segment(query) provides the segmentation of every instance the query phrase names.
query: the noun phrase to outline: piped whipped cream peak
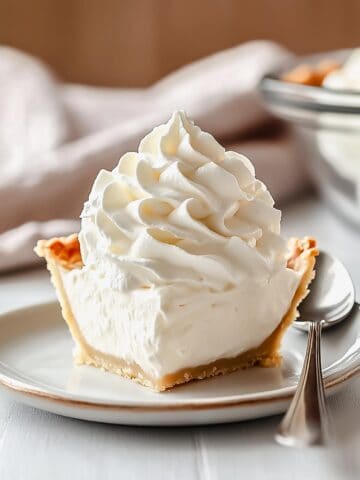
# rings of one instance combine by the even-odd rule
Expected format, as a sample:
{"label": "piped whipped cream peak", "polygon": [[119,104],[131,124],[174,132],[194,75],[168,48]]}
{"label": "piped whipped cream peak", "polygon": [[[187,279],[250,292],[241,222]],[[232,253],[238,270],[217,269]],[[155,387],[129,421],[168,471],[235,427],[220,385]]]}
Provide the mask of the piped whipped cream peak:
{"label": "piped whipped cream peak", "polygon": [[335,71],[326,76],[323,82],[323,86],[333,89],[344,90],[349,90],[360,91],[360,48],[356,48],[344,64],[341,69]]}
{"label": "piped whipped cream peak", "polygon": [[97,178],[82,213],[80,240],[82,256],[85,266],[101,265],[122,289],[129,289],[183,284],[193,288],[205,288],[216,291],[224,291],[245,282],[249,277],[265,284],[278,271],[286,268],[286,246],[280,235],[280,212],[274,208],[273,199],[263,183],[255,178],[254,167],[246,157],[235,152],[225,150],[210,134],[202,132],[182,111],[176,111],[167,123],[156,128],[140,142],[139,151],[125,154],[112,172],[101,170]]}

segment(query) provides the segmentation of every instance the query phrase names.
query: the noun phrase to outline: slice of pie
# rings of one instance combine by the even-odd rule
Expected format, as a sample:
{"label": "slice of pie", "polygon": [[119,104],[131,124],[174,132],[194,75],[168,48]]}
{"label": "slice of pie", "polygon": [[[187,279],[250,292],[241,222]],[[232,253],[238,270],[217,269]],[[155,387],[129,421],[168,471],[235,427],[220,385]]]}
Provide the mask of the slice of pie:
{"label": "slice of pie", "polygon": [[204,133],[189,120],[183,112],[175,112],[168,123],[154,129],[140,144],[139,151],[125,154],[112,172],[103,170],[99,173],[82,213],[82,223],[79,235],[39,241],[35,250],[38,255],[45,258],[61,304],[63,314],[76,344],[75,359],[78,364],[92,365],[132,379],[157,391],[162,391],[179,384],[253,366],[277,366],[281,363],[280,346],[283,335],[297,314],[297,306],[306,295],[313,276],[317,252],[315,241],[309,238],[284,241],[280,235],[280,212],[274,208],[272,198],[263,183],[256,179],[253,167],[249,160],[238,153],[225,151],[211,135]]}

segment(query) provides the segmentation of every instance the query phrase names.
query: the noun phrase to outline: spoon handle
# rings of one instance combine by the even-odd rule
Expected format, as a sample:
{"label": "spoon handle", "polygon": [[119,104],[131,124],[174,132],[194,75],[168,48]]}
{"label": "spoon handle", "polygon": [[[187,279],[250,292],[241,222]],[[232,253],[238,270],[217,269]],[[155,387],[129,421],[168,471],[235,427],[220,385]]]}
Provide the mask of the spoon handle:
{"label": "spoon handle", "polygon": [[279,427],[275,437],[278,443],[288,446],[296,446],[321,445],[325,443],[325,422],[327,416],[324,389],[321,366],[321,356],[320,343],[322,323],[319,321],[309,323],[309,330],[307,348],[300,379],[296,392],[286,413]]}

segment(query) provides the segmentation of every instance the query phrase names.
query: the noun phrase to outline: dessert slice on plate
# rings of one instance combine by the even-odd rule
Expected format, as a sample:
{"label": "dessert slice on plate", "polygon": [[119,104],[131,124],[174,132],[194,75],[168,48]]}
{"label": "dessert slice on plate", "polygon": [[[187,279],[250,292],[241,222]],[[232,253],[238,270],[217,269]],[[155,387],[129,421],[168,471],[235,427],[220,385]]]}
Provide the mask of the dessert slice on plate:
{"label": "dessert slice on plate", "polygon": [[297,315],[297,306],[306,295],[311,281],[317,252],[314,240],[309,238],[286,241],[280,236],[280,212],[274,208],[272,198],[263,183],[256,179],[253,166],[247,158],[235,152],[225,151],[210,134],[204,133],[189,120],[183,112],[175,112],[169,122],[156,128],[141,141],[139,151],[125,154],[112,172],[103,170],[99,173],[82,213],[82,223],[79,235],[39,241],[35,252],[45,258],[62,307],[63,314],[76,344],[75,359],[77,363],[93,365],[135,380],[158,391],[195,379],[200,379],[252,366],[277,366],[281,363],[280,344],[285,331]]}

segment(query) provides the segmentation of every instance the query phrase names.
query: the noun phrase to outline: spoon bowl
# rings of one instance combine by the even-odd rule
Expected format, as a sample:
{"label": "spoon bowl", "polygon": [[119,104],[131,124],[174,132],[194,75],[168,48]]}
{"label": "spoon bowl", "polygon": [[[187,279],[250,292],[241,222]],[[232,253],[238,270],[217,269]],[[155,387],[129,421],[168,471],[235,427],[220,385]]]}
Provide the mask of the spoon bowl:
{"label": "spoon bowl", "polygon": [[344,266],[338,259],[327,253],[322,251],[316,259],[316,276],[311,285],[310,293],[302,303],[299,310],[300,315],[293,325],[295,328],[308,331],[309,326],[309,322],[322,321],[322,328],[328,328],[344,320],[350,312],[355,302],[355,290],[350,275]]}

